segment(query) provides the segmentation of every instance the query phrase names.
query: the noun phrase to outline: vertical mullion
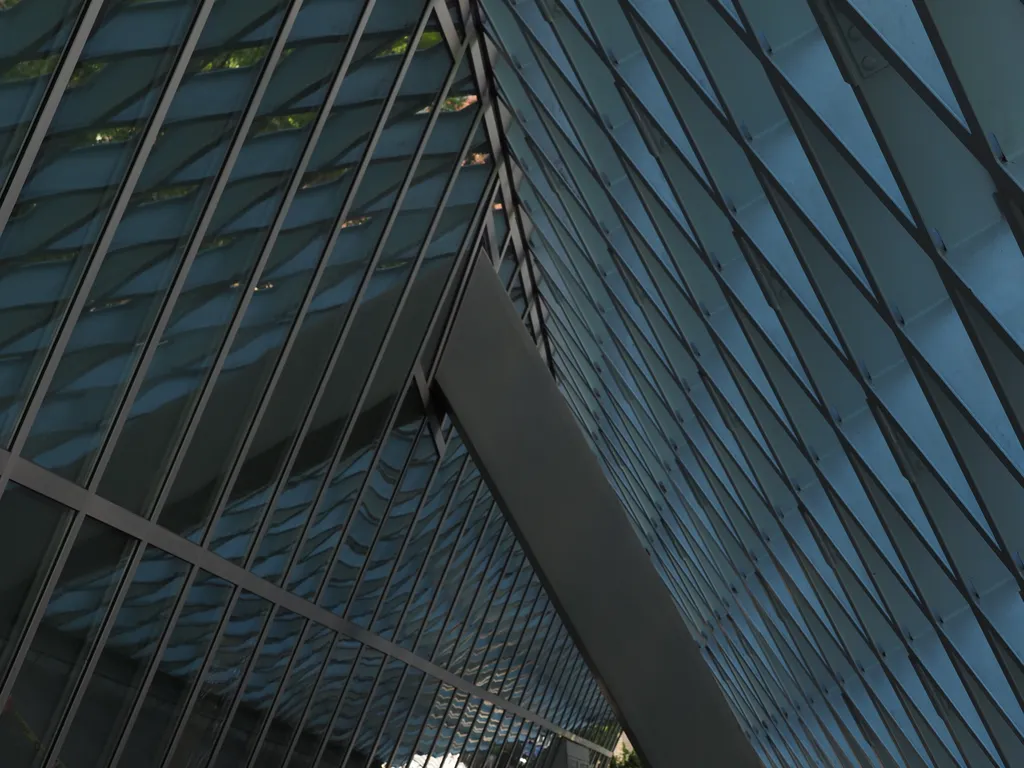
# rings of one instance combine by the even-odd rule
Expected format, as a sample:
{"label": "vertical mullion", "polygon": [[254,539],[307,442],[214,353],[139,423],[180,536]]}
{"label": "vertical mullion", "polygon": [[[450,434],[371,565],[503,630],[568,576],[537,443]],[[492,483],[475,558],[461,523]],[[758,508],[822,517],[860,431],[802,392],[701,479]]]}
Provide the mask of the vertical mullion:
{"label": "vertical mullion", "polygon": [[[270,256],[323,130],[329,118],[335,100],[348,71],[375,4],[376,0],[367,0],[351,33],[343,56],[328,86],[326,95],[313,122],[304,147],[264,241],[256,265],[254,274],[259,275]],[[238,455],[224,480],[217,498],[209,527],[211,532],[222,512],[234,483],[243,466],[245,457],[268,406],[275,388],[298,336],[299,331],[328,263],[331,250],[325,249],[321,253],[269,378],[240,446]],[[229,351],[252,291],[248,290],[243,299],[243,304],[229,331],[224,349]],[[203,407],[198,408],[196,423],[202,414]],[[211,383],[216,377],[216,370],[211,376]]]}
{"label": "vertical mullion", "polygon": [[[538,578],[538,589],[524,619],[525,623],[511,655],[500,655],[495,661],[495,666],[487,685],[490,692],[494,683],[494,679],[501,666],[502,659],[507,657],[508,661],[505,673],[506,674],[521,646],[527,631],[531,617],[535,615],[537,607],[544,593]],[[518,605],[504,642],[506,645],[525,606],[525,601],[521,601]],[[528,559],[524,559],[524,567],[529,573],[530,581],[536,578]],[[499,694],[503,688],[506,680],[502,679]],[[530,588],[528,581],[526,589]]]}
{"label": "vertical mullion", "polygon": [[[187,277],[200,248],[244,143],[302,4],[302,0],[290,0],[287,12],[276,34],[242,114],[231,138],[225,158],[217,172],[210,192],[199,219],[191,231],[189,241],[161,307],[155,323],[143,345],[143,351],[135,367],[129,387],[119,403],[116,416],[108,430],[86,486],[89,490],[95,492],[138,395],[179,296],[184,288]],[[169,489],[169,483],[184,454],[179,449],[165,477],[164,484],[152,509],[158,513],[160,503]],[[244,307],[252,291],[250,286],[241,300]],[[202,388],[205,393],[210,383],[210,370]],[[188,429],[194,430],[194,424],[190,422]],[[259,275],[254,270],[253,279]]]}
{"label": "vertical mullion", "polygon": [[213,6],[216,0],[202,0],[192,16],[189,29],[180,46],[173,66],[154,110],[150,116],[132,158],[126,175],[121,182],[84,272],[78,281],[72,298],[61,322],[55,339],[50,345],[44,364],[38,375],[26,405],[22,413],[11,444],[11,454],[19,455],[26,442],[37,414],[42,405],[78,320],[85,306],[121,220],[150,154]]}
{"label": "vertical mullion", "polygon": [[[415,591],[415,587],[419,580],[419,576],[433,549],[433,543],[451,510],[460,487],[466,476],[470,463],[469,458],[464,458],[457,474],[451,491],[443,509],[439,511],[438,524],[433,534],[426,556],[418,569],[410,593],[410,597]],[[382,606],[386,602],[390,588],[396,572],[411,542],[412,535],[415,525],[415,518],[408,531],[383,588],[382,597],[373,611],[367,626],[371,629]],[[405,615],[408,605],[408,599],[396,623],[396,627],[400,627]],[[422,502],[417,511],[417,516],[422,508]],[[426,494],[423,502],[426,503]]]}
{"label": "vertical mullion", "polygon": [[[528,642],[522,664],[517,672],[513,675],[509,674],[511,670],[511,662],[506,673],[508,677],[502,681],[502,686],[499,690],[499,695],[508,690],[507,698],[517,704],[521,703],[515,700],[515,689],[524,670],[528,659],[536,644],[546,617],[555,612],[542,586],[538,594],[538,602],[542,596],[545,601],[539,615],[536,626],[533,630],[530,641]],[[544,630],[543,639],[537,648],[539,653],[545,645],[554,623],[554,616],[551,621]],[[528,629],[530,620],[535,613],[531,613],[527,620],[527,624],[524,628],[524,634]]]}
{"label": "vertical mullion", "polygon": [[[443,637],[445,628],[457,606],[459,598],[463,595],[463,591],[470,577],[470,567],[474,561],[487,534],[487,527],[491,520],[500,520],[500,527],[490,551],[486,556],[486,560],[476,585],[472,590],[472,597],[468,605],[466,615],[452,649],[452,653],[444,665],[447,669],[458,644],[464,636],[468,627],[468,621],[472,608],[482,589],[485,577],[491,566],[494,557],[500,544],[501,537],[507,526],[504,517],[496,503],[492,503],[487,520],[475,545],[466,568],[455,593],[445,621],[435,643],[431,657],[436,653]],[[461,672],[454,669],[449,670],[461,676]]]}
{"label": "vertical mullion", "polygon": [[[354,677],[367,646],[361,645],[354,657],[349,674],[344,683],[338,699],[327,720],[320,743],[314,754],[314,759],[310,764],[312,768],[316,768],[325,748],[330,735],[332,725],[339,714],[347,696],[350,683]],[[325,661],[314,690],[305,707],[281,765],[286,767],[291,764],[295,750],[302,735],[303,728],[310,713],[319,688],[328,670],[335,649],[339,644],[344,642],[346,638],[340,634],[335,637],[334,644]]]}
{"label": "vertical mullion", "polygon": [[[468,577],[470,567],[474,561],[487,532],[487,528],[497,509],[496,505],[492,501],[479,536],[473,544],[467,563],[466,569],[459,580],[458,585],[454,593],[451,604],[445,613],[444,618],[440,625],[440,630],[429,654],[424,654],[425,658],[432,659],[455,608],[457,600]],[[446,563],[437,588],[432,596],[423,620],[411,645],[412,649],[415,649],[426,630],[431,611],[435,606],[442,590],[444,579],[452,565],[458,550],[459,545],[462,541],[476,506],[475,502],[480,498],[481,491],[486,490],[486,483],[482,479],[473,504],[469,509],[465,520]]]}
{"label": "vertical mullion", "polygon": [[[381,343],[350,413],[343,433],[311,503],[307,523],[295,549],[285,577],[285,584],[298,558],[306,531],[326,493],[356,424],[363,405],[370,392],[373,382],[407,298],[412,289],[418,266],[425,256],[429,243],[429,235],[417,255],[414,267],[407,278]],[[362,297],[368,288],[391,231],[400,213],[401,208],[440,113],[440,109],[434,109],[414,154],[365,271],[361,284],[355,295],[346,324],[351,327],[359,310]],[[392,429],[402,406],[402,399],[409,386],[410,372],[393,406],[383,430],[384,435],[374,452],[353,504],[353,510],[357,509],[370,482],[386,443],[386,436]],[[353,513],[343,526],[328,563],[333,563],[344,543],[347,532],[355,517]],[[250,551],[249,564],[257,555],[259,542],[269,525],[272,516],[268,513]],[[457,75],[458,61],[456,61],[438,97],[438,103],[442,103]],[[313,602],[318,602],[323,590],[329,581],[330,569],[328,565]],[[396,99],[404,77],[404,69],[395,85],[390,104]],[[379,124],[373,140],[374,144],[386,125],[386,118]],[[431,223],[430,236],[440,219],[439,206]],[[415,52],[417,38],[410,43],[409,55]],[[420,34],[429,18],[429,12],[421,21]],[[370,146],[364,159],[370,163],[372,151]],[[343,331],[339,352],[347,334]],[[354,187],[351,196],[353,200],[358,190]],[[457,168],[449,181],[453,181],[457,173]],[[406,68],[412,59],[406,59]],[[301,446],[301,438],[296,444]],[[323,382],[326,389],[326,377]]]}
{"label": "vertical mullion", "polygon": [[[245,692],[251,672],[255,668],[265,640],[279,614],[288,609],[278,606],[276,610],[271,610],[268,618],[254,648],[248,666],[239,682],[238,687],[228,713],[225,717],[221,732],[207,761],[207,766],[215,766],[217,758],[231,728],[233,720]],[[272,722],[274,713],[280,697],[285,688],[294,663],[300,652],[304,641],[311,633],[313,622],[305,617],[300,617],[303,621],[303,628],[300,632],[276,690],[268,706],[266,716],[259,730],[255,744],[250,754],[250,762],[256,757]]]}
{"label": "vertical mullion", "polygon": [[[492,607],[495,595],[505,574],[514,551],[514,546],[510,546],[509,551],[505,556],[495,588],[488,597],[481,620],[480,627],[473,633],[474,637],[467,653],[466,659],[459,670],[450,670],[456,674],[462,676],[472,656],[473,649],[480,638],[486,623],[487,615]],[[465,633],[469,628],[469,620],[472,614],[473,608],[480,596],[484,582],[484,577],[481,577],[469,606],[465,622],[452,650],[453,658]],[[488,571],[493,564],[494,556],[501,545],[501,539],[508,527],[500,508],[498,508],[498,515],[503,521],[503,529],[499,532],[494,549],[489,557],[484,573]],[[492,640],[488,642],[488,647],[493,640],[493,635]],[[513,588],[510,587],[509,597]],[[515,533],[508,531],[514,537]]]}
{"label": "vertical mullion", "polygon": [[[367,695],[361,712],[352,730],[344,757],[340,762],[339,766],[347,766],[355,743],[371,707],[382,676],[387,668],[389,657],[382,654],[381,663],[375,674],[373,682]],[[321,745],[318,753],[312,764],[315,768],[320,764],[329,739],[325,738]],[[330,725],[325,731],[325,737],[329,737],[330,731]],[[353,676],[357,668],[353,667]]]}
{"label": "vertical mullion", "polygon": [[[207,537],[212,536],[217,522],[229,502],[233,486],[244,465],[248,450],[257,433],[258,428],[310,306],[315,298],[317,288],[327,268],[333,248],[334,235],[321,252],[319,261],[278,358],[233,464],[222,485],[208,529]],[[359,308],[358,304],[368,286],[398,210],[410,183],[433,123],[428,122],[424,138],[413,157],[413,161],[372,254],[369,260],[338,339],[336,347],[340,353]],[[399,75],[372,134],[350,190],[336,220],[334,232],[340,231],[337,224],[343,222],[358,192],[358,187],[371,163],[373,149],[387,122],[390,112],[401,86],[404,69],[400,69]],[[337,75],[317,128],[325,124],[358,41],[354,35],[346,55],[346,61]],[[311,157],[319,131],[315,129],[309,145],[309,152],[303,158],[289,191],[288,206],[301,182],[302,174]],[[274,495],[267,508],[270,513],[266,516],[251,545],[249,560],[250,564],[258,553],[259,544],[270,522],[277,496]],[[375,0],[370,0],[356,30],[361,37]],[[334,355],[322,379],[324,388],[334,365]],[[275,224],[275,235],[284,222],[284,215]],[[354,409],[348,429],[353,428],[357,405]],[[315,397],[310,413],[314,413],[320,398]],[[266,252],[268,258],[272,241],[268,241]],[[301,437],[304,433],[300,430],[297,444],[301,446]],[[415,52],[415,45],[410,45],[410,51]],[[347,439],[347,435],[342,436],[342,445]],[[363,402],[364,395],[357,402]]]}
{"label": "vertical mullion", "polygon": [[123,569],[119,581],[96,636],[93,640],[91,648],[86,649],[86,661],[76,679],[70,679],[67,684],[70,696],[69,700],[61,706],[64,710],[59,717],[50,746],[42,763],[46,767],[59,762],[57,758],[76,715],[96,666],[103,652],[107,640],[130,588],[148,545],[144,542],[133,539],[133,551],[129,561]]}
{"label": "vertical mullion", "polygon": [[111,746],[109,759],[102,764],[110,766],[117,766],[128,741],[135,723],[142,709],[152,682],[158,672],[161,661],[182,611],[187,603],[188,595],[200,569],[198,565],[192,564],[183,581],[180,593],[177,597],[164,629],[153,652],[152,658],[132,704],[126,720],[116,741]]}
{"label": "vertical mullion", "polygon": [[506,734],[506,738],[502,745],[502,749],[508,747],[503,759],[499,756],[495,763],[491,768],[506,768],[516,747],[515,746],[524,727],[527,721],[518,716],[513,716],[512,721]]}
{"label": "vertical mullion", "polygon": [[75,541],[84,521],[85,515],[82,511],[75,511],[71,520],[66,526],[60,545],[50,571],[46,577],[25,626],[20,634],[16,648],[7,666],[7,674],[0,686],[0,701],[7,702],[11,695],[13,687],[29,651],[37,631]]}
{"label": "vertical mullion", "polygon": [[241,587],[234,585],[230,596],[225,605],[223,614],[214,629],[210,645],[204,658],[203,663],[193,682],[185,703],[160,763],[160,768],[170,768],[170,762],[188,722],[193,708],[202,690],[203,682],[217,654],[224,631],[229,624],[241,591]]}
{"label": "vertical mullion", "polygon": [[[369,560],[379,539],[380,533],[384,525],[395,506],[395,498],[399,492],[402,484],[406,478],[409,467],[414,459],[417,446],[424,440],[433,440],[431,427],[428,420],[424,420],[405,466],[401,475],[396,482],[395,489],[381,518],[381,522],[374,534],[367,549],[366,559],[354,581],[352,596],[345,608],[342,618],[347,618],[369,564]],[[410,512],[409,535],[419,513],[426,502],[443,464],[443,457],[439,452],[433,466],[424,484],[422,495],[415,509]],[[381,597],[382,601],[386,595],[387,579]],[[392,563],[392,571],[397,565],[398,557]]]}
{"label": "vertical mullion", "polygon": [[38,107],[27,137],[24,139],[5,187],[0,190],[0,232],[4,229],[16,204],[60,103],[77,63],[95,24],[104,0],[84,0],[83,7],[78,13],[78,22],[62,52],[60,62],[52,75],[41,103]]}
{"label": "vertical mullion", "polygon": [[[385,765],[389,766],[393,765],[397,751],[401,745],[403,735],[408,727],[417,702],[425,687],[433,679],[437,679],[424,672],[415,694],[410,701],[412,702],[399,730],[394,746],[389,754],[388,759]],[[422,734],[423,729],[425,728],[429,713],[429,708],[424,717],[424,722],[421,726],[417,736],[417,743]],[[439,693],[441,689],[440,683],[435,698]],[[413,751],[417,744],[413,743]],[[375,743],[374,749],[375,751],[377,746]]]}
{"label": "vertical mullion", "polygon": [[[495,643],[498,642],[498,630],[506,615],[522,576],[530,571],[524,553],[524,558],[517,571],[516,576],[511,585],[507,596],[495,623],[494,633],[488,643],[481,658],[480,666],[473,678],[474,684],[478,684],[488,657],[495,647]],[[516,617],[523,604],[523,599],[521,598],[517,605],[515,614],[513,614],[512,621],[504,635],[504,639],[500,643],[501,648],[504,648]],[[528,581],[523,590],[523,598],[525,598],[528,587]],[[515,546],[514,544],[510,553],[510,557],[515,554]],[[472,648],[467,661],[472,658]],[[486,612],[484,618],[484,624],[486,624]],[[497,667],[497,658],[495,661],[495,670]],[[481,626],[481,633],[483,630],[483,623]],[[491,681],[487,681],[489,686]]]}

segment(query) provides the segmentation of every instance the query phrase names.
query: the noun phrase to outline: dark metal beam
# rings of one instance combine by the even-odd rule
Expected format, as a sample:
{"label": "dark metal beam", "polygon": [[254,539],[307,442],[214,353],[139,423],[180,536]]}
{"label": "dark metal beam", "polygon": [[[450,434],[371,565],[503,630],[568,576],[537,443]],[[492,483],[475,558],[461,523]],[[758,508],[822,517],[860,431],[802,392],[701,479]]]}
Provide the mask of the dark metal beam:
{"label": "dark metal beam", "polygon": [[630,524],[612,488],[490,264],[476,261],[438,370],[436,383],[463,437],[580,648],[604,686],[635,747],[649,768],[669,768],[681,765],[741,767],[761,765],[712,674]]}

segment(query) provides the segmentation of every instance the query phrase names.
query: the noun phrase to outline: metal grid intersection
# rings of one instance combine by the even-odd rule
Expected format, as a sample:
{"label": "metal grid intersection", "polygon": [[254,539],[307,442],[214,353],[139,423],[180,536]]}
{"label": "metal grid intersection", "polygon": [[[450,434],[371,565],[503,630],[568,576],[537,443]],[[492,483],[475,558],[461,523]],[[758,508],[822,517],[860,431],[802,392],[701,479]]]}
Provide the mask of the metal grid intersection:
{"label": "metal grid intersection", "polygon": [[529,271],[518,219],[504,211],[513,189],[474,20],[445,2],[286,0],[13,0],[0,10],[0,284],[0,514],[6,525],[4,630],[0,635],[0,733],[6,765],[232,765],[411,764],[460,759],[469,766],[545,766],[563,737],[587,744],[602,763],[619,732],[613,714],[464,450],[425,397],[469,261],[514,252]]}
{"label": "metal grid intersection", "polygon": [[749,737],[768,765],[1020,765],[1024,759],[1024,533],[1018,508],[1024,495],[1024,409],[1019,392],[1024,366],[1024,218],[1024,104],[1019,86],[1024,6],[1011,0],[959,3],[942,0],[608,0],[481,0],[491,60],[517,173],[532,257],[544,279],[539,302],[561,386]]}

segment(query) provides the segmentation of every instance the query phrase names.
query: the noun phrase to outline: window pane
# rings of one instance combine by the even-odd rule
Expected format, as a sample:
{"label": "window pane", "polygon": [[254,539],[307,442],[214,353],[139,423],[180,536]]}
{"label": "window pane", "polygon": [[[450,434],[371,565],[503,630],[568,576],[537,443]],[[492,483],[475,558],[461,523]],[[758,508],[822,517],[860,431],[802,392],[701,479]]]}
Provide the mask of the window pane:
{"label": "window pane", "polygon": [[87,517],[80,529],[7,703],[0,738],[0,749],[5,767],[31,766],[50,745],[93,647],[98,632],[106,616],[135,540]]}
{"label": "window pane", "polygon": [[[0,539],[0,658],[5,672],[18,640],[61,543],[72,514],[68,510],[52,501],[21,486],[11,483],[0,498],[0,517],[5,533]],[[6,714],[1,714],[0,724],[8,719]]]}
{"label": "window pane", "polygon": [[60,759],[66,768],[91,768],[97,765],[106,765],[129,715],[162,634],[181,591],[189,566],[182,561],[150,545],[146,550],[122,605],[61,750]]}
{"label": "window pane", "polygon": [[185,703],[205,659],[217,627],[222,618],[233,588],[228,582],[202,571],[196,577],[160,660],[159,665],[133,726],[128,732],[118,764],[119,768],[133,768],[140,766],[158,765],[173,734]]}

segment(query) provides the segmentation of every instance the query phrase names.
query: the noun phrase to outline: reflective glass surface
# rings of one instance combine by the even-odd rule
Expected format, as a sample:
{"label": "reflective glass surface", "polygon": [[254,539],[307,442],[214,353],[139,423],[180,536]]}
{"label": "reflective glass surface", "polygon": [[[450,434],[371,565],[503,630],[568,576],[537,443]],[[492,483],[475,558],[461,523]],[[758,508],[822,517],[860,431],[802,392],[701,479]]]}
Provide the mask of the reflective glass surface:
{"label": "reflective glass surface", "polygon": [[[521,263],[509,233],[517,222],[494,96],[475,20],[457,4],[404,0],[0,0],[0,432],[0,764],[73,768],[391,768],[516,768],[526,737],[547,745],[585,725],[617,726],[541,589],[540,582],[434,391],[432,378],[473,258]],[[540,711],[512,718],[507,700],[528,685],[556,732],[536,725]],[[560,642],[532,642],[539,624]]]}

